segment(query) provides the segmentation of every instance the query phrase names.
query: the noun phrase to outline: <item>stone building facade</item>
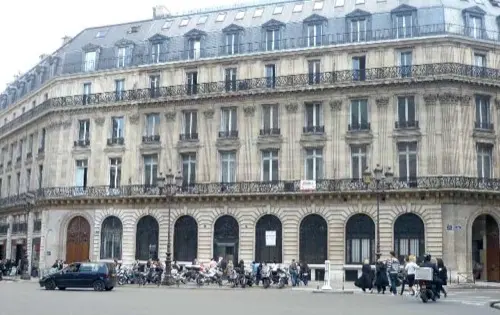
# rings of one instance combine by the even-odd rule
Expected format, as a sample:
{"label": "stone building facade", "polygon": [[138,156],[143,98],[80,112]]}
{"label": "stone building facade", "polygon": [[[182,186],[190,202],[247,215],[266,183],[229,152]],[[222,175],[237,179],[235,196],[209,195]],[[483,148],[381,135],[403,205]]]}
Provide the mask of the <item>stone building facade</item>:
{"label": "stone building facade", "polygon": [[[3,109],[0,119],[0,209],[0,256],[18,260],[26,252],[34,265],[45,268],[58,258],[70,261],[118,259],[126,263],[157,257],[163,259],[169,250],[178,261],[207,260],[216,255],[245,260],[307,261],[314,269],[313,278],[321,279],[324,260],[331,260],[335,271],[332,277],[354,278],[364,258],[373,261],[378,248],[383,255],[394,249],[400,256],[428,252],[445,260],[455,279],[471,280],[475,270],[478,278],[500,281],[498,182],[497,126],[500,121],[499,77],[495,15],[500,16],[500,9],[490,2],[475,5],[465,2],[424,6],[415,1],[386,1],[381,5],[328,0],[299,3],[286,1],[219,11],[175,16],[155,13],[154,20],[85,30],[10,86],[0,98]],[[180,173],[180,185],[167,196],[156,180],[171,171]],[[365,173],[382,164],[384,177],[378,185]]]}

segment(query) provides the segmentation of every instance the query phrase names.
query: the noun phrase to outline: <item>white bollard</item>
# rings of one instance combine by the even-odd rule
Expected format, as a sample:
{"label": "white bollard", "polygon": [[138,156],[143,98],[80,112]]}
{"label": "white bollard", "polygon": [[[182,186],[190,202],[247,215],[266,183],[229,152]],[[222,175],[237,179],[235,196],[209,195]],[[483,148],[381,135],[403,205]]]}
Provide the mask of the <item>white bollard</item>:
{"label": "white bollard", "polygon": [[325,262],[325,270],[324,279],[324,283],[321,289],[324,290],[332,290],[332,288],[330,284],[331,279],[330,278],[330,262],[331,261],[327,260]]}

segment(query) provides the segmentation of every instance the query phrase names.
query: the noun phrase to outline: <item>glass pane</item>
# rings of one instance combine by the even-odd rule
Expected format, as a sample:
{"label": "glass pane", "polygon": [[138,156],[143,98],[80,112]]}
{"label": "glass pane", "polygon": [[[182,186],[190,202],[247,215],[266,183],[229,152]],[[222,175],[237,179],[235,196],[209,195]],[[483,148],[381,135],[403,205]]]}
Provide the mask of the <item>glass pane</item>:
{"label": "glass pane", "polygon": [[416,119],[415,114],[416,116],[416,111],[414,97],[408,97],[407,111],[408,113],[408,121],[411,122],[415,122]]}
{"label": "glass pane", "polygon": [[279,126],[279,109],[278,105],[273,105],[272,110],[272,128],[278,128]]}
{"label": "glass pane", "polygon": [[362,239],[361,242],[361,257],[360,262],[364,261],[364,259],[366,259],[370,260],[370,251],[371,253],[370,246],[371,240],[369,239]]}
{"label": "glass pane", "polygon": [[306,179],[309,180],[313,180],[314,178],[314,162],[313,158],[308,158],[306,161]]}
{"label": "glass pane", "polygon": [[279,179],[279,162],[276,158],[272,160],[272,176],[271,180],[274,181],[280,180]]}
{"label": "glass pane", "polygon": [[406,181],[408,176],[407,170],[407,166],[406,155],[404,154],[399,154],[399,175],[401,179],[401,180]]}
{"label": "glass pane", "polygon": [[317,158],[316,161],[316,178],[314,179],[318,180],[323,178],[323,159],[321,158]]}
{"label": "glass pane", "polygon": [[364,101],[360,101],[360,106],[361,122],[364,126],[365,125],[368,123],[368,114],[367,101],[363,100]]}
{"label": "glass pane", "polygon": [[360,176],[361,173],[359,167],[359,158],[356,156],[352,156],[352,176],[353,179],[358,179],[362,178]]}
{"label": "glass pane", "polygon": [[398,121],[401,123],[406,121],[406,99],[403,97],[399,97],[398,100]]}
{"label": "glass pane", "polygon": [[409,164],[409,171],[410,179],[412,180],[416,180],[417,174],[417,155],[415,154],[410,154],[409,159],[410,157]]}

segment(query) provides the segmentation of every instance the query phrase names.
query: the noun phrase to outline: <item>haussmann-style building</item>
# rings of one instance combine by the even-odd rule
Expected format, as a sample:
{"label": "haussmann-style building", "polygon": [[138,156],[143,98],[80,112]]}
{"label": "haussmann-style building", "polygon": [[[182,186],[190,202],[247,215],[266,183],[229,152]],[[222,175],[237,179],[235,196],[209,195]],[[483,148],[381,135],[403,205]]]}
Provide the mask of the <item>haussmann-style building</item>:
{"label": "haussmann-style building", "polygon": [[[399,256],[428,253],[444,259],[454,280],[471,281],[474,273],[479,280],[500,281],[499,220],[500,216],[500,170],[499,155],[500,93],[499,0],[406,0],[313,0],[309,1],[279,1],[178,15],[170,14],[164,7],[155,7],[152,19],[85,29],[73,38],[65,37],[61,48],[49,55],[43,55],[36,66],[17,78],[0,96],[0,257],[18,261],[26,252],[33,268],[46,269],[57,259],[70,261],[118,259],[124,263],[158,257],[164,261],[170,233],[172,259],[183,262],[214,257],[289,263],[293,258],[310,264],[313,279],[324,278],[324,260],[332,262],[332,278],[354,279],[365,258],[373,262],[378,249],[385,257],[393,249]],[[158,179],[167,175],[167,185],[158,185]]]}

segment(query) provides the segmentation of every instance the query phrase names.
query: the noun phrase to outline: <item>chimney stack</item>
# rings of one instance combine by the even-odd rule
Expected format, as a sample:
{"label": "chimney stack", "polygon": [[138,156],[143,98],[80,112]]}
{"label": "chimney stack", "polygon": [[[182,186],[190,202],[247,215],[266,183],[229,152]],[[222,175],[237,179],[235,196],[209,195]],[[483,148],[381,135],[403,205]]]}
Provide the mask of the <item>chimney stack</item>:
{"label": "chimney stack", "polygon": [[62,46],[65,46],[68,42],[72,40],[72,37],[68,36],[64,36],[63,38],[62,36]]}
{"label": "chimney stack", "polygon": [[158,5],[158,6],[153,7],[153,20],[161,19],[170,17],[171,16],[170,12],[166,7],[162,5]]}

